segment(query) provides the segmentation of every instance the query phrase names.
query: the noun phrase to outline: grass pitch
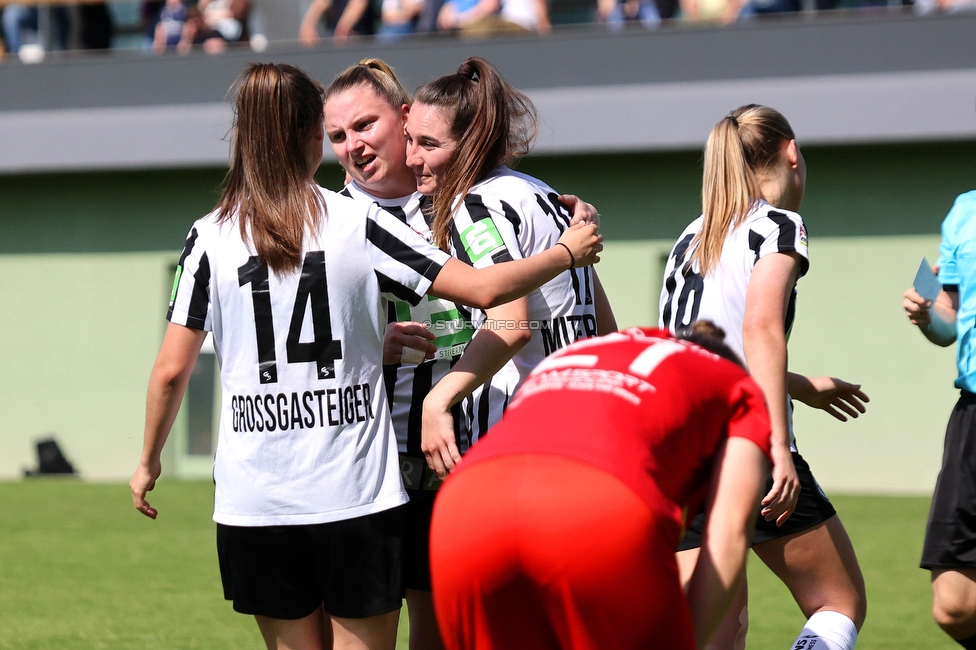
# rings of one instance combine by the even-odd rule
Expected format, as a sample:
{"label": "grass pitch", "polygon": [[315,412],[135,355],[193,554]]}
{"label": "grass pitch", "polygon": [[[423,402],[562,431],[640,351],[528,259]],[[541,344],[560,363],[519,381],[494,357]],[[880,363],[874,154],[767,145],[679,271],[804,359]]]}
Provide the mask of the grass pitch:
{"label": "grass pitch", "polygon": [[[216,560],[211,483],[162,481],[149,499],[161,513],[155,522],[141,516],[132,507],[127,486],[90,484],[68,479],[0,483],[0,650],[76,650],[263,649],[253,618],[236,614],[222,597]],[[922,497],[834,497],[834,502],[853,540],[868,584],[869,614],[858,644],[859,649],[951,649],[957,647],[931,622],[928,574],[917,567],[928,501]],[[754,558],[750,565],[751,629],[748,646],[752,650],[786,650],[804,622],[787,589]],[[406,650],[404,629],[397,650]]]}

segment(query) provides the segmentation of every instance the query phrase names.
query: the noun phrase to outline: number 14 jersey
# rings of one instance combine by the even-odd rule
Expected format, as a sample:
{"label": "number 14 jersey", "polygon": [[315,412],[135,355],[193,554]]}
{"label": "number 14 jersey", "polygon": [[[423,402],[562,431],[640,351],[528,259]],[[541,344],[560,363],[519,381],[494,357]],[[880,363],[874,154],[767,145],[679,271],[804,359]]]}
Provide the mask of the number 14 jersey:
{"label": "number 14 jersey", "polygon": [[167,318],[175,324],[212,331],[221,371],[222,389],[218,445],[214,464],[215,496],[214,520],[225,525],[256,526],[321,523],[352,518],[388,509],[405,502],[381,366],[388,294],[416,305],[449,258],[384,210],[322,190],[328,211],[304,242],[301,269],[276,275],[258,260],[252,246],[243,242],[237,218],[218,223],[213,213],[194,223],[180,260]]}

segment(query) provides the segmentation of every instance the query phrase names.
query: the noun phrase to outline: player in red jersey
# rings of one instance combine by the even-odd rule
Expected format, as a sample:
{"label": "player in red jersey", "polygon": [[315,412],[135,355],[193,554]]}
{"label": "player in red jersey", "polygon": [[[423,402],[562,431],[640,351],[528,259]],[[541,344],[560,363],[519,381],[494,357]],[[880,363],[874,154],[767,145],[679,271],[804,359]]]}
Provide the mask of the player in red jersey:
{"label": "player in red jersey", "polygon": [[[501,422],[464,459],[442,488],[435,507],[430,544],[435,608],[447,648],[512,649],[703,648],[722,617],[744,573],[744,558],[751,542],[755,509],[766,481],[770,448],[770,422],[762,391],[741,367],[715,354],[736,358],[721,342],[721,330],[701,323],[681,341],[660,330],[633,329],[573,344],[543,360],[517,394]],[[704,504],[709,515],[702,552],[686,594],[681,589],[674,551],[682,533],[685,512],[695,513]]]}

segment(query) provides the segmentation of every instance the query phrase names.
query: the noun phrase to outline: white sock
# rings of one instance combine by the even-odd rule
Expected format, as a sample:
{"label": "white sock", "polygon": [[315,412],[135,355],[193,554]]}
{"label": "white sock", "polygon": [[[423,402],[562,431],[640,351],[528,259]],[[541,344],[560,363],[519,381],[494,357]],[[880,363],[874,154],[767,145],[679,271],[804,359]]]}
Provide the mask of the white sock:
{"label": "white sock", "polygon": [[791,650],[853,650],[856,643],[858,633],[854,622],[843,614],[833,611],[819,611],[809,618],[799,636],[791,647]]}

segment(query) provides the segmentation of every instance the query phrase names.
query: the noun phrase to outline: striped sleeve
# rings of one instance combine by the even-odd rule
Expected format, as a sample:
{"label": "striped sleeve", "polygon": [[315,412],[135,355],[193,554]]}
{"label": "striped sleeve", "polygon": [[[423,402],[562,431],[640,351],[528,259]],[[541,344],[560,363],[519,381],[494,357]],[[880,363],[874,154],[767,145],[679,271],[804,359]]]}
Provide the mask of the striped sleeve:
{"label": "striped sleeve", "polygon": [[452,244],[457,257],[477,268],[483,268],[496,264],[523,258],[518,239],[518,233],[521,228],[521,215],[508,203],[496,198],[475,193],[469,193],[458,208],[452,223]]}
{"label": "striped sleeve", "polygon": [[209,331],[213,328],[211,322],[210,295],[211,269],[208,253],[200,239],[198,227],[196,224],[190,231],[177,266],[167,314],[168,321],[191,328]]}
{"label": "striped sleeve", "polygon": [[808,238],[806,230],[800,215],[793,212],[770,209],[761,216],[752,221],[749,225],[749,246],[755,255],[754,262],[771,253],[794,253],[799,255],[801,262],[800,277],[806,274],[809,268]]}
{"label": "striped sleeve", "polygon": [[367,251],[382,291],[413,305],[418,304],[450,256],[430,244],[422,237],[388,212],[372,205],[367,215],[366,227]]}

